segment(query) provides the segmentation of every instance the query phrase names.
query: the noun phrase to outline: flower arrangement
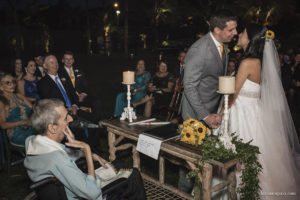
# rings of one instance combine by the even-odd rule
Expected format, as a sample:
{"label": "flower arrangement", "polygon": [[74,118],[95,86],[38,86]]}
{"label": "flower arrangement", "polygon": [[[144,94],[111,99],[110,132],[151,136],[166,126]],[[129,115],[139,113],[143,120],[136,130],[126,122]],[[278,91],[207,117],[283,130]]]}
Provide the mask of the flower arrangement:
{"label": "flower arrangement", "polygon": [[209,136],[211,133],[210,129],[200,122],[195,119],[191,118],[179,125],[178,131],[180,134],[180,141],[196,146],[201,145],[202,159],[196,161],[197,169],[191,171],[187,174],[187,178],[196,178],[196,183],[201,186],[201,182],[198,178],[198,174],[202,167],[201,163],[211,159],[223,162],[234,159],[243,164],[244,166],[241,177],[242,182],[239,186],[237,190],[240,196],[240,200],[252,200],[260,198],[260,192],[259,181],[258,177],[260,172],[261,174],[262,167],[258,160],[257,154],[260,153],[258,148],[250,144],[252,141],[246,143],[236,135],[233,132],[230,136],[232,144],[237,148],[226,148],[226,146],[222,140],[223,135],[219,133],[218,135],[214,136]]}
{"label": "flower arrangement", "polygon": [[183,122],[183,124],[179,125],[178,131],[180,134],[180,140],[183,142],[193,145],[197,146],[202,144],[202,142],[206,135],[210,135],[210,129],[206,127],[203,123],[198,121],[198,120],[191,118]]}
{"label": "flower arrangement", "polygon": [[265,37],[269,39],[272,39],[272,41],[275,37],[275,33],[273,31],[269,30],[265,32],[267,33],[266,34]]}

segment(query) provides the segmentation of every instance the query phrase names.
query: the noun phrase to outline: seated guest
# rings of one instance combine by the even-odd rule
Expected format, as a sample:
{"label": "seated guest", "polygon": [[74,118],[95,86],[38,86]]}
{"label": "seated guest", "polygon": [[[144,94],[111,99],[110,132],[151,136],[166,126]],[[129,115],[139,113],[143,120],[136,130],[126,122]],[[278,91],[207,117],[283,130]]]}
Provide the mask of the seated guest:
{"label": "seated guest", "polygon": [[16,81],[18,81],[22,79],[24,74],[23,71],[22,63],[22,59],[18,58],[16,60],[15,58],[12,68],[12,76],[16,78]]}
{"label": "seated guest", "polygon": [[39,101],[39,96],[37,90],[37,82],[38,82],[40,78],[34,75],[36,70],[36,66],[34,61],[33,60],[29,60],[25,68],[25,74],[22,79],[18,81],[18,88],[17,86],[18,93],[19,93],[26,97],[31,103],[35,103],[38,99]]}
{"label": "seated guest", "polygon": [[[37,85],[39,97],[42,99],[56,98],[62,100],[65,104],[66,108],[71,112],[73,117],[78,117],[85,120],[98,124],[98,119],[94,115],[92,111],[92,113],[83,111],[79,109],[79,97],[71,84],[68,84],[67,80],[59,77],[58,72],[59,66],[56,57],[53,55],[49,55],[45,57],[43,66],[47,73],[42,79],[38,81]],[[98,132],[93,131],[88,131],[88,142],[93,148],[98,145],[99,141],[100,141]],[[85,140],[86,138],[80,128],[75,131],[76,137],[82,139],[80,140]]]}
{"label": "seated guest", "polygon": [[75,63],[74,57],[72,52],[68,51],[66,51],[63,56],[62,61],[64,65],[64,66],[59,68],[58,73],[59,77],[63,80],[65,80],[65,84],[71,85],[69,86],[74,88],[74,90],[78,97],[78,105],[81,109],[91,111],[87,108],[89,108],[93,111],[94,115],[98,121],[101,119],[102,112],[101,111],[100,101],[95,99],[89,92],[88,87],[88,82],[82,71],[78,66],[74,66],[74,61]]}
{"label": "seated guest", "polygon": [[174,87],[175,83],[175,79],[173,75],[167,71],[167,63],[164,61],[160,61],[159,66],[158,72],[154,75],[148,85],[148,92],[149,94],[138,103],[135,105],[139,105],[141,103],[145,103],[145,107],[144,116],[147,117],[151,117],[152,110],[152,106],[155,105],[155,109],[164,106],[168,106],[171,100]]}
{"label": "seated guest", "polygon": [[34,129],[30,126],[31,124],[28,118],[31,112],[31,104],[23,95],[14,93],[16,87],[16,83],[15,78],[9,74],[5,74],[0,76],[0,123],[1,129],[6,129],[11,142],[20,145],[24,145],[27,137],[32,135],[36,133]]}
{"label": "seated guest", "polygon": [[[142,98],[146,96],[146,92],[148,83],[151,77],[151,75],[149,72],[145,71],[145,64],[144,60],[140,59],[137,63],[135,75],[135,84],[131,86],[132,91],[131,95],[131,105],[132,103],[135,107],[135,103],[139,102]],[[127,99],[126,92],[122,92],[117,95],[114,116],[120,116],[124,110],[124,107],[128,106],[127,105]]]}
{"label": "seated guest", "polygon": [[[65,107],[63,102],[57,99],[46,99],[44,100],[40,100],[34,108],[34,111],[31,120],[33,127],[38,131],[38,135],[30,137],[26,140],[26,157],[24,161],[24,165],[31,180],[35,182],[39,181],[48,177],[56,177],[64,186],[67,198],[70,200],[81,199],[79,198],[101,200],[102,198],[102,192],[100,186],[104,180],[95,173],[94,165],[93,161],[97,161],[105,168],[107,168],[105,160],[96,154],[92,153],[90,146],[83,142],[76,140],[67,125],[73,120]],[[134,185],[129,185],[134,187],[124,189],[134,192],[129,195],[136,195],[137,198],[131,198],[131,196],[125,196],[124,199],[145,199],[145,195],[140,196],[142,187],[140,187],[143,183],[137,181],[138,186]],[[87,165],[87,174],[83,173],[76,165],[74,162],[81,156],[85,157]],[[67,141],[65,145],[61,144],[62,140],[66,137]]]}
{"label": "seated guest", "polygon": [[186,54],[186,52],[182,51],[181,51],[178,56],[178,61],[179,61],[178,65],[175,66],[174,70],[174,74],[175,78],[178,78],[179,79],[178,84],[181,84],[183,79],[184,73],[184,61]]}
{"label": "seated guest", "polygon": [[234,73],[236,68],[236,60],[234,58],[230,58],[228,63],[227,76],[231,76],[235,74]]}
{"label": "seated guest", "polygon": [[[31,180],[35,182],[39,181],[47,177],[55,176],[65,187],[66,194],[69,199],[78,199],[79,197],[89,199],[102,199],[101,189],[98,184],[99,180],[95,173],[93,159],[103,165],[107,162],[97,155],[92,153],[89,145],[83,142],[75,140],[68,126],[72,119],[67,110],[66,110],[62,101],[55,99],[46,99],[38,102],[34,110],[31,120],[33,126],[38,132],[38,136],[31,137],[26,140],[26,157],[24,163],[24,165],[27,169],[28,174]],[[74,161],[82,155],[86,158],[88,174],[84,174],[76,165]],[[66,137],[68,141],[64,145],[60,142]],[[72,147],[80,149],[80,151],[69,148],[67,147]]]}
{"label": "seated guest", "polygon": [[43,69],[44,56],[40,55],[39,55],[35,57],[34,56],[34,60],[36,64],[37,68],[35,72],[35,76],[42,78],[43,77],[46,75],[46,72],[44,68]]}

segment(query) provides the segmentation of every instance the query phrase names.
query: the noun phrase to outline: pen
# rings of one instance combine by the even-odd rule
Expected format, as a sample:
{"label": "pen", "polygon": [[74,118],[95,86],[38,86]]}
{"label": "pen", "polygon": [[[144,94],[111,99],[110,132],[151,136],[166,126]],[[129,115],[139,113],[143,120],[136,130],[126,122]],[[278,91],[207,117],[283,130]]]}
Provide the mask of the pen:
{"label": "pen", "polygon": [[134,125],[138,124],[143,123],[154,121],[156,120],[156,118],[152,118],[150,119],[144,120],[136,122],[129,123],[128,125]]}
{"label": "pen", "polygon": [[143,122],[141,123],[136,124],[138,125],[163,125],[170,124],[170,122]]}

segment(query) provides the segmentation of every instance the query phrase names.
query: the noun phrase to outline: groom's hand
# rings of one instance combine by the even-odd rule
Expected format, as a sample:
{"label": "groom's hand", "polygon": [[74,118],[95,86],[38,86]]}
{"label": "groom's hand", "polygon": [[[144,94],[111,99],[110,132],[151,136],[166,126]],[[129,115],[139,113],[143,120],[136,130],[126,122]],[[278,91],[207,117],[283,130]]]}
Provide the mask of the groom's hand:
{"label": "groom's hand", "polygon": [[219,115],[215,114],[211,114],[207,116],[205,120],[204,120],[207,125],[211,128],[218,128],[221,123],[221,119]]}

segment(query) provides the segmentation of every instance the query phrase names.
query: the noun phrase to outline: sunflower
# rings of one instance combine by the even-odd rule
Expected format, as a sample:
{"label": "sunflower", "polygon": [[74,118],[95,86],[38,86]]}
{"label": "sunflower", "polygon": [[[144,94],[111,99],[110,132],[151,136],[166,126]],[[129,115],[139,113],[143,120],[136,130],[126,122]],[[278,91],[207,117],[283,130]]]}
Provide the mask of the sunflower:
{"label": "sunflower", "polygon": [[198,135],[201,135],[206,133],[206,129],[207,129],[205,125],[202,124],[204,123],[199,123],[195,128],[196,131]]}
{"label": "sunflower", "polygon": [[189,126],[194,124],[199,122],[195,119],[193,118],[191,118],[189,119],[185,121],[184,121],[183,125],[185,126]]}
{"label": "sunflower", "polygon": [[196,139],[194,134],[192,133],[194,132],[184,132],[186,133],[182,133],[181,136],[181,141],[189,144],[193,144],[195,143],[195,139]]}
{"label": "sunflower", "polygon": [[196,120],[196,119],[191,118],[183,122],[183,124],[179,125],[178,130],[178,131],[180,134],[180,140],[183,142],[197,146],[202,144],[202,142],[209,130],[203,123]]}
{"label": "sunflower", "polygon": [[275,33],[273,31],[269,30],[267,31],[266,32],[266,38],[273,39],[275,38]]}

